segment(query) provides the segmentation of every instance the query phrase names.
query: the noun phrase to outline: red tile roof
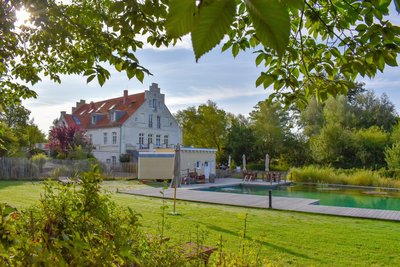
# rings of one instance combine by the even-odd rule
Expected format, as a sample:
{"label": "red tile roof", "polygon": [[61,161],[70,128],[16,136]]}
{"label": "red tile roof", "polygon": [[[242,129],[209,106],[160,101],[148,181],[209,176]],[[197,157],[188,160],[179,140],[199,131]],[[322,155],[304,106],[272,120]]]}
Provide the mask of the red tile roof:
{"label": "red tile roof", "polygon": [[[97,102],[93,102],[81,104],[76,108],[72,114],[65,114],[65,120],[69,126],[75,125],[84,129],[92,129],[99,128],[120,126],[143,104],[145,100],[145,93],[141,93],[130,95],[125,96],[101,101]],[[110,114],[110,110],[120,111],[123,115],[116,121],[111,121]],[[92,124],[91,121],[92,114],[99,115],[99,119],[96,124]]]}

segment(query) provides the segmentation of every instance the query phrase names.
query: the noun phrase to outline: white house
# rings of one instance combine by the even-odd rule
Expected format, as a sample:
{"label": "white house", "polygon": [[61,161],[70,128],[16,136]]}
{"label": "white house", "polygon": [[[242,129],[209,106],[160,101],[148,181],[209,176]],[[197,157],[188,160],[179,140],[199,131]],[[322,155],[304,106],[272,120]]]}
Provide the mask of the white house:
{"label": "white house", "polygon": [[160,89],[155,82],[145,92],[128,95],[128,90],[124,90],[123,96],[116,98],[95,102],[86,103],[85,99],[76,103],[76,107],[72,107],[72,114],[67,114],[62,110],[59,123],[69,126],[75,125],[86,130],[88,135],[94,146],[93,155],[101,161],[116,164],[119,160],[119,155],[127,153],[137,156],[138,151],[148,150],[154,148],[173,148],[177,144],[182,142],[182,131],[177,122],[170,112],[165,104],[165,95],[160,93]]}

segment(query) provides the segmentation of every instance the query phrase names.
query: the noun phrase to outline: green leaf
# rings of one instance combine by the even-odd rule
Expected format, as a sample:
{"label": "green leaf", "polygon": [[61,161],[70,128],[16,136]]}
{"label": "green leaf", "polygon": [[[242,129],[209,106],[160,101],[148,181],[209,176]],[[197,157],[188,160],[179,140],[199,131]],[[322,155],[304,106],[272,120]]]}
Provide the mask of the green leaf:
{"label": "green leaf", "polygon": [[247,8],[253,22],[256,33],[262,44],[276,50],[278,55],[282,56],[289,42],[290,26],[290,20],[287,8],[278,0],[246,0]]}
{"label": "green leaf", "polygon": [[127,70],[126,68],[126,74],[127,72],[128,79],[130,79],[135,76],[135,74],[136,68],[131,66],[128,66]]}
{"label": "green leaf", "polygon": [[102,85],[103,87],[103,85],[105,82],[105,77],[103,73],[98,73],[97,75],[98,81],[101,87]]}
{"label": "green leaf", "polygon": [[138,69],[136,71],[136,77],[139,81],[143,83],[144,78],[144,74],[143,71],[142,71]]}
{"label": "green leaf", "polygon": [[119,72],[122,70],[123,66],[123,62],[118,62],[120,63],[115,64],[115,69]]}
{"label": "green leaf", "polygon": [[266,76],[265,73],[261,73],[261,75],[257,78],[256,83],[256,87],[261,86],[259,85],[263,84],[264,81]]}
{"label": "green leaf", "polygon": [[396,58],[396,56],[389,53],[390,52],[386,52],[384,53],[384,57],[386,64],[388,64],[390,66],[394,67],[398,66]]}
{"label": "green leaf", "polygon": [[397,12],[400,13],[400,0],[394,0],[395,5],[396,9]]}
{"label": "green leaf", "polygon": [[169,11],[165,23],[166,30],[168,35],[178,38],[188,33],[192,30],[194,24],[196,9],[196,4],[195,0],[171,0],[169,3]]}
{"label": "green leaf", "polygon": [[87,83],[91,82],[96,76],[95,74],[91,75],[87,78]]}
{"label": "green leaf", "polygon": [[303,9],[304,5],[304,0],[285,0],[283,1],[288,7],[298,9]]}
{"label": "green leaf", "polygon": [[362,31],[366,31],[368,28],[368,26],[364,24],[360,24],[355,28],[358,32]]}
{"label": "green leaf", "polygon": [[235,15],[236,7],[235,1],[216,0],[207,5],[202,5],[196,18],[195,26],[192,32],[192,42],[193,48],[195,53],[196,61],[203,55],[209,51],[214,47],[220,42],[232,23]]}
{"label": "green leaf", "polygon": [[381,53],[378,58],[377,65],[378,69],[382,72],[383,72],[385,64],[385,59],[383,55]]}
{"label": "green leaf", "polygon": [[255,63],[256,61],[256,66],[257,66],[264,60],[265,56],[263,53],[260,53],[257,57]]}
{"label": "green leaf", "polygon": [[[276,83],[280,82],[278,81],[276,81],[276,77],[275,77],[272,75],[266,75],[266,76],[263,83],[264,88],[266,88],[270,86],[271,84],[275,82]],[[279,88],[281,88],[283,85],[283,81],[282,84]],[[274,88],[276,87],[275,85]]]}
{"label": "green leaf", "polygon": [[239,52],[239,45],[238,43],[234,43],[232,47],[232,53],[235,58],[238,54]]}

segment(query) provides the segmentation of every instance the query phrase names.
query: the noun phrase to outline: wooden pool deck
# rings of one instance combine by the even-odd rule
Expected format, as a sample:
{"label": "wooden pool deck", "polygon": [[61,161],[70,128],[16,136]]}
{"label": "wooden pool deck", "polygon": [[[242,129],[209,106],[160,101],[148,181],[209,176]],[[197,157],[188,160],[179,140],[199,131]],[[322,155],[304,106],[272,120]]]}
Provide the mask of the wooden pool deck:
{"label": "wooden pool deck", "polygon": [[[213,186],[226,186],[237,185],[244,182],[238,179],[225,179],[217,179],[216,184],[205,184],[185,185],[177,189],[177,199],[182,200],[206,203],[258,208],[269,208],[268,196],[250,195],[245,194],[227,193],[191,190]],[[295,211],[313,213],[342,216],[364,218],[399,221],[400,221],[400,211],[367,209],[361,208],[353,208],[319,205],[319,200],[315,199],[280,197],[273,196],[272,199],[272,209]],[[122,193],[160,198],[163,196],[160,192],[161,188],[148,188],[144,189],[117,191]],[[173,199],[174,189],[169,188],[164,191],[164,197],[168,199]],[[262,182],[250,182],[250,184],[259,185],[271,185],[270,183]]]}

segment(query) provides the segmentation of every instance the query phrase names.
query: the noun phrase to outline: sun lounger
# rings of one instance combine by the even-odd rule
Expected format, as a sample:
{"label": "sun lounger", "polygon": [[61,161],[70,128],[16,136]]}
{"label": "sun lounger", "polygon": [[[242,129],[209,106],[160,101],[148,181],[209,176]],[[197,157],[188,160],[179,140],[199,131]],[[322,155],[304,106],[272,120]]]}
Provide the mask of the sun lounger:
{"label": "sun lounger", "polygon": [[58,181],[63,184],[68,184],[72,183],[71,179],[69,177],[65,176],[60,176],[59,178],[58,176]]}

